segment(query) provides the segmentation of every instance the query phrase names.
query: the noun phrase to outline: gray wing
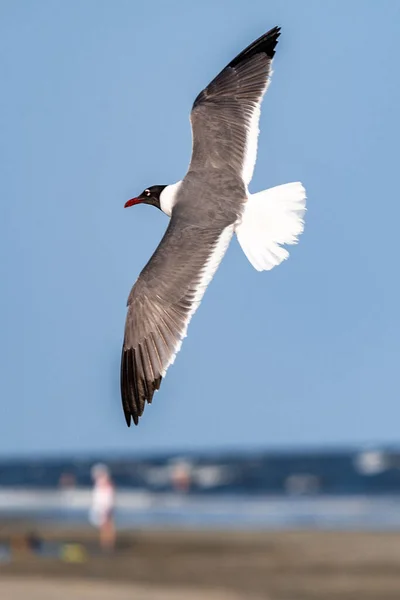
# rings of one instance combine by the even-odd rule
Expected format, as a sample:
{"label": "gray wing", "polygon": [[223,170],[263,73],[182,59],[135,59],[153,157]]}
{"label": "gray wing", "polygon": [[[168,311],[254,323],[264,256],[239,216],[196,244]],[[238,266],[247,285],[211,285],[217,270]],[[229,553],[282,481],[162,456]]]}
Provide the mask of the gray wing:
{"label": "gray wing", "polygon": [[256,159],[260,106],[271,75],[271,65],[281,28],[275,27],[254,42],[242,52],[199,94],[194,103],[191,114],[193,141],[192,159],[189,169],[195,171],[203,168],[229,166],[235,174],[240,176],[247,185],[251,180]]}
{"label": "gray wing", "polygon": [[173,215],[166,232],[154,254],[141,273],[129,296],[121,365],[121,392],[124,412],[128,427],[132,418],[136,425],[144,409],[146,401],[151,403],[154,391],[159,389],[162,378],[175,357],[186,334],[188,324],[226,251],[233,233],[233,225],[222,229],[207,229],[184,223],[177,217]]}

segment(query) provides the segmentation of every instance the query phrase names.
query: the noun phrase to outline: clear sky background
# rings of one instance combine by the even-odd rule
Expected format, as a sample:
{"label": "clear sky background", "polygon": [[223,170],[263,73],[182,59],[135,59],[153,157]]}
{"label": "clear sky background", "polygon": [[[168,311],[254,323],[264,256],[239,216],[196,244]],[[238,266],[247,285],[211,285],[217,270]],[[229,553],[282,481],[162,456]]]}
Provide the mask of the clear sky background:
{"label": "clear sky background", "polygon": [[[293,447],[400,442],[399,279],[400,2],[379,0],[205,1],[33,1],[0,0],[0,200],[0,321],[0,451],[1,455],[108,450],[130,453],[179,448]],[[123,210],[124,202],[150,185],[176,182],[185,174],[191,152],[190,107],[197,93],[248,43],[276,24],[283,26],[271,85],[263,105],[258,158],[251,192],[298,179],[306,186],[309,198],[305,232],[288,261],[269,273],[256,273],[234,240],[192,323],[181,351],[138,427],[127,430],[119,404],[119,364],[128,292],[167,228],[167,216],[148,206]]]}

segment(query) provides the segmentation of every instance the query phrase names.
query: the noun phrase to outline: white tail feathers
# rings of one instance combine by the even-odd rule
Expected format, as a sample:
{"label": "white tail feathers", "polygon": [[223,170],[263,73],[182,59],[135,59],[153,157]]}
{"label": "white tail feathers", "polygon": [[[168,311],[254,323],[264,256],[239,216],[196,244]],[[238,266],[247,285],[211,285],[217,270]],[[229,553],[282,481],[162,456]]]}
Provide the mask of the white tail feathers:
{"label": "white tail feathers", "polygon": [[304,215],[306,208],[306,192],[301,182],[295,182],[278,186],[253,195],[249,195],[242,218],[235,228],[239,243],[250,262],[258,271],[269,270],[278,265],[289,256],[289,252],[280,245],[285,244],[296,244],[299,236],[304,230]]}

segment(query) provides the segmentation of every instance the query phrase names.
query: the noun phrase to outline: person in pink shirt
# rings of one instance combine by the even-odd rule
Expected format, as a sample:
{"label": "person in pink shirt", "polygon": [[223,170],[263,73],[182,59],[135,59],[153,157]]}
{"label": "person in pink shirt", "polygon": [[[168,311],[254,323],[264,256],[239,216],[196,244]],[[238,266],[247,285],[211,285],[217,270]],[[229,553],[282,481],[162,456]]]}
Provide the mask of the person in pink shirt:
{"label": "person in pink shirt", "polygon": [[100,544],[103,549],[108,551],[113,549],[115,546],[116,535],[114,521],[115,491],[108,468],[102,464],[97,464],[92,468],[91,473],[94,483],[90,513],[90,520],[93,525],[99,529],[100,539]]}

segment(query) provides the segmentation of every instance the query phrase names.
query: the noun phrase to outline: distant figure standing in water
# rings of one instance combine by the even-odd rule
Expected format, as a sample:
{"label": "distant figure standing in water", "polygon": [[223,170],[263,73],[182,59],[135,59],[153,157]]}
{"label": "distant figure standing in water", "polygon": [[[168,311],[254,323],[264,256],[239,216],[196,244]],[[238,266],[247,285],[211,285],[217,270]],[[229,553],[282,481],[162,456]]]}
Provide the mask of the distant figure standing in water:
{"label": "distant figure standing in water", "polygon": [[103,550],[110,550],[114,549],[116,536],[114,522],[115,491],[108,468],[102,464],[98,464],[92,467],[91,473],[94,483],[90,513],[90,521],[95,527],[99,528],[100,538],[100,544]]}

